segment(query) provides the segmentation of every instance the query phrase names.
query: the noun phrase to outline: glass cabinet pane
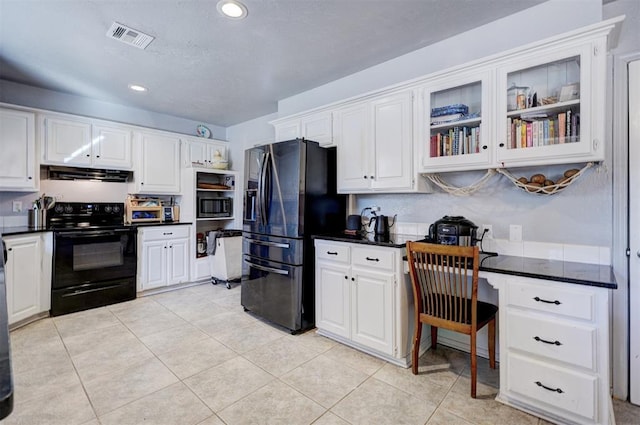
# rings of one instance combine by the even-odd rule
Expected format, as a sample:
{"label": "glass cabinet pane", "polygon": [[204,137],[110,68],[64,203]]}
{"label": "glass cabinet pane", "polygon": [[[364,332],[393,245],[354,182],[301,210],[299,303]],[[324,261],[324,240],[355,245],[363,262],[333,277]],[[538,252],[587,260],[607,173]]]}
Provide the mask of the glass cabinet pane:
{"label": "glass cabinet pane", "polygon": [[429,154],[430,158],[472,154],[481,152],[480,133],[482,109],[482,83],[478,81],[472,83],[430,93],[430,114],[429,121],[430,125]]}
{"label": "glass cabinet pane", "polygon": [[516,149],[575,143],[580,141],[580,97],[581,59],[579,54],[571,57],[518,71],[508,73],[506,90],[507,120],[506,149]]}

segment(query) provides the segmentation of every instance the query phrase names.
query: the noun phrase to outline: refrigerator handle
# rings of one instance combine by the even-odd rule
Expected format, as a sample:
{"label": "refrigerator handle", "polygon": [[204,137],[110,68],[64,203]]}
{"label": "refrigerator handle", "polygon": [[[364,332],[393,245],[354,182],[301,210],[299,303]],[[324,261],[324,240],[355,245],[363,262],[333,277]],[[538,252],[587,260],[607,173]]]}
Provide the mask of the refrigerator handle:
{"label": "refrigerator handle", "polygon": [[265,168],[267,160],[267,153],[265,153],[262,158],[262,162],[260,165],[260,170],[258,178],[257,204],[257,210],[260,217],[259,218],[261,224],[265,224],[264,221],[263,205],[264,203],[264,186]]}
{"label": "refrigerator handle", "polygon": [[254,244],[273,247],[284,248],[290,248],[290,244],[286,243],[280,243],[264,241],[259,240],[250,238],[247,238],[247,241]]}
{"label": "refrigerator handle", "polygon": [[277,274],[285,275],[289,275],[289,271],[266,266],[264,266],[245,260],[245,263],[249,265],[249,266],[263,271],[276,273]]}
{"label": "refrigerator handle", "polygon": [[263,195],[264,225],[268,224],[270,209],[270,199],[272,179],[273,174],[271,170],[272,164],[272,153],[268,152],[265,159],[264,179],[263,190]]}

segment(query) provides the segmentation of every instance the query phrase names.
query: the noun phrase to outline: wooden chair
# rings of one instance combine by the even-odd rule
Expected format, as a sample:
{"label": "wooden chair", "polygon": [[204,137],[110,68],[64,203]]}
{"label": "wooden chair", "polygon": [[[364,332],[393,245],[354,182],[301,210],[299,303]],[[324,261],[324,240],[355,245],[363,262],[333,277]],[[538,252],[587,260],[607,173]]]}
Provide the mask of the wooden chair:
{"label": "wooden chair", "polygon": [[[422,328],[423,323],[431,326],[432,349],[436,347],[438,327],[470,335],[471,355],[471,397],[476,398],[477,369],[476,346],[476,332],[488,323],[490,368],[495,369],[495,320],[498,307],[494,305],[477,300],[479,257],[479,247],[443,245],[418,242],[407,242],[407,254],[415,304],[415,320],[412,355],[412,374],[418,374],[418,361]],[[468,278],[471,278],[471,285],[468,285]]]}

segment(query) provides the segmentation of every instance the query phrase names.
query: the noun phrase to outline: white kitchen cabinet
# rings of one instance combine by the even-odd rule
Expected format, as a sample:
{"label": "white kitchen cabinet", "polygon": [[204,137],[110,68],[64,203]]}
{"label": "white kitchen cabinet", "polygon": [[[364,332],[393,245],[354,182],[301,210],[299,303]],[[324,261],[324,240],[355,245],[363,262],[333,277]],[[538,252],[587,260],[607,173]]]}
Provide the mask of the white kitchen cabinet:
{"label": "white kitchen cabinet", "polygon": [[[568,43],[522,54],[515,58],[502,64],[497,70],[497,136],[498,144],[496,162],[500,165],[534,165],[603,160],[605,156],[604,112],[606,75],[606,36],[597,39]],[[536,104],[532,103],[535,94]]]}
{"label": "white kitchen cabinet", "polygon": [[166,225],[140,228],[138,235],[138,282],[137,286],[138,292],[188,282],[190,266],[189,257],[190,237],[190,226],[174,226]]}
{"label": "white kitchen cabinet", "polygon": [[501,359],[500,392],[497,398],[501,402],[529,412],[556,423],[609,424],[610,393],[609,349],[610,345],[609,324],[609,290],[604,288],[491,273],[485,273],[488,282],[499,290],[499,335]]}
{"label": "white kitchen cabinet", "polygon": [[223,160],[228,160],[227,150],[228,142],[213,139],[193,138],[182,137],[182,141],[186,151],[185,158],[185,166],[189,167],[194,166],[199,166],[212,167],[214,155],[217,150],[219,152]]}
{"label": "white kitchen cabinet", "polygon": [[150,194],[180,194],[180,139],[178,135],[168,133],[139,131],[137,135],[137,149],[138,157],[136,170],[134,174],[135,186],[135,193]]}
{"label": "white kitchen cabinet", "polygon": [[320,146],[325,147],[335,146],[333,137],[332,118],[332,111],[321,111],[276,121],[272,122],[275,128],[275,141],[282,141],[291,140],[297,138],[305,138],[305,139],[318,142]]}
{"label": "white kitchen cabinet", "polygon": [[315,240],[316,273],[316,326],[320,334],[331,338],[406,368],[410,363],[410,341],[413,307],[410,282],[403,272],[402,261],[403,249],[321,240]]}
{"label": "white kitchen cabinet", "polygon": [[52,236],[50,232],[10,236],[3,237],[7,256],[7,262],[5,270],[6,278],[8,325],[24,324],[45,314],[50,308],[52,241]]}
{"label": "white kitchen cabinet", "polygon": [[385,192],[400,192],[425,190],[414,178],[413,169],[413,90],[407,90],[374,98],[368,101],[348,106],[334,111],[334,137],[338,147],[337,160],[338,177],[337,186],[339,193],[364,193],[376,191]]}
{"label": "white kitchen cabinet", "polygon": [[43,115],[41,119],[44,127],[43,154],[42,163],[47,164],[128,170],[132,169],[132,140],[131,131],[128,127],[102,121],[79,117],[51,115]]}
{"label": "white kitchen cabinet", "polygon": [[493,85],[492,72],[488,69],[477,69],[471,72],[466,71],[449,74],[433,80],[420,89],[419,126],[419,138],[420,172],[429,173],[439,171],[469,170],[487,168],[491,166],[493,160],[494,144],[491,140],[491,89]]}
{"label": "white kitchen cabinet", "polygon": [[10,109],[0,108],[0,150],[2,154],[0,158],[0,190],[31,191],[37,191],[39,183],[39,172],[36,158],[35,137],[35,113]]}

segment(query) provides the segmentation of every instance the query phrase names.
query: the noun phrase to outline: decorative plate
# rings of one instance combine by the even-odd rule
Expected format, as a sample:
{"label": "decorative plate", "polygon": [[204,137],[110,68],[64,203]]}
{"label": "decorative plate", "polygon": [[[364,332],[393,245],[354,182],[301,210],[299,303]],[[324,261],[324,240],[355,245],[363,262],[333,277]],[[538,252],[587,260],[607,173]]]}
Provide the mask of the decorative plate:
{"label": "decorative plate", "polygon": [[199,137],[208,138],[212,137],[211,136],[211,132],[206,126],[202,125],[198,125],[196,130]]}

